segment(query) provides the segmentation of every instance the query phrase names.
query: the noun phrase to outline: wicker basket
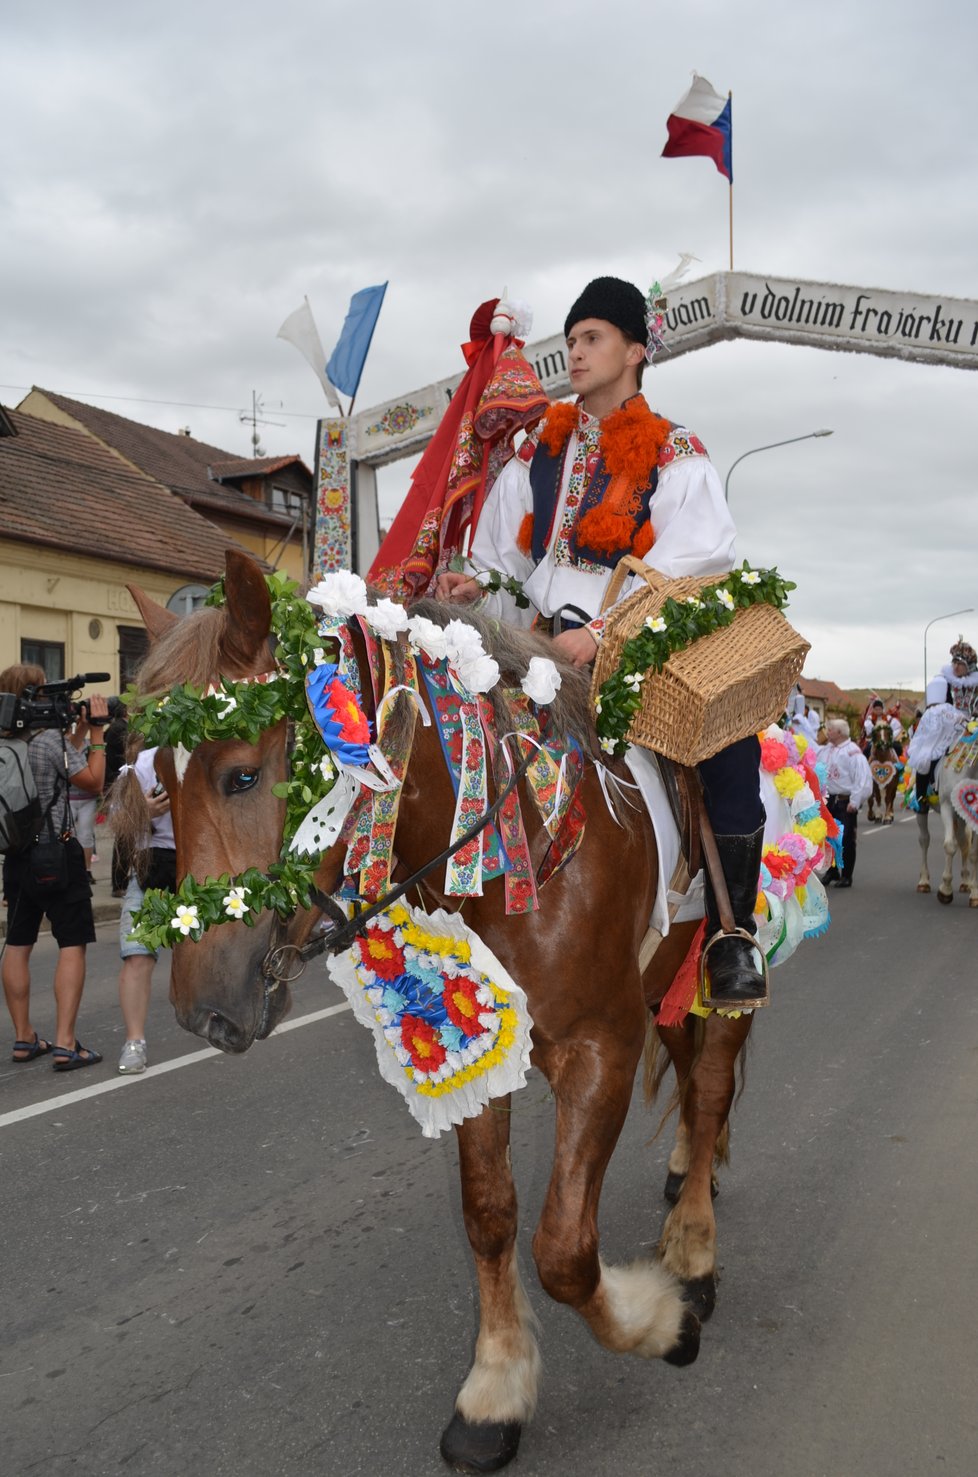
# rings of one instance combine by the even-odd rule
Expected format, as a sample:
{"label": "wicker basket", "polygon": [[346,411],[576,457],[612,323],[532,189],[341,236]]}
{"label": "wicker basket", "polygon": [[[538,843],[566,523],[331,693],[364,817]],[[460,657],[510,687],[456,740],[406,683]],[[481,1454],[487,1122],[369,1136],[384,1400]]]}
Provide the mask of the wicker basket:
{"label": "wicker basket", "polygon": [[[626,735],[629,742],[651,749],[683,765],[693,766],[735,742],[781,719],[789,693],[800,674],[809,645],[772,605],[759,604],[737,612],[731,624],[695,641],[691,646],[672,655],[661,673],[650,673],[642,688],[642,703]],[[639,631],[648,617],[658,615],[667,599],[682,600],[726,578],[725,574],[669,580],[631,555],[620,560],[610,581],[604,602],[605,628],[593,669],[592,696],[596,699],[601,686],[618,668],[624,643]],[[646,586],[619,603],[614,603],[627,574],[639,574]]]}

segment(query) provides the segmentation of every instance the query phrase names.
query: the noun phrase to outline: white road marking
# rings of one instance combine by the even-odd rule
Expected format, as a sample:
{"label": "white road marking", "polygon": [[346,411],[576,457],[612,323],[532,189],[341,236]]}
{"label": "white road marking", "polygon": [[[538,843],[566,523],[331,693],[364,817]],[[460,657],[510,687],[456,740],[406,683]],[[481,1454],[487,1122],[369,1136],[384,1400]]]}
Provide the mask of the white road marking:
{"label": "white road marking", "polygon": [[[206,1048],[148,1067],[143,1073],[126,1075],[120,1074],[110,1080],[94,1083],[51,1099],[29,1105],[0,1116],[0,1129],[4,1128],[40,1115],[65,1108],[87,1099],[118,1089],[135,1086],[149,1079],[224,1054],[214,1048]],[[344,1002],[283,1023],[274,1029],[274,1037],[308,1025],[350,1009],[349,1002]]]}
{"label": "white road marking", "polygon": [[[867,829],[858,828],[858,838],[863,840],[870,836],[882,834],[890,830],[891,826],[868,821],[864,823]],[[893,825],[908,823],[917,819],[916,813],[913,813],[894,821]]]}

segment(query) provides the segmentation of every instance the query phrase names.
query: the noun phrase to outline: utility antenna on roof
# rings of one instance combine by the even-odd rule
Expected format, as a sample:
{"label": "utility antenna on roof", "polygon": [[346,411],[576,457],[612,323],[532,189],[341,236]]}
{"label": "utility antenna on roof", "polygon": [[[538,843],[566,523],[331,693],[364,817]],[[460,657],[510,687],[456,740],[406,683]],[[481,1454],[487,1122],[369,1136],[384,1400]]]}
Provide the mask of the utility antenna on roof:
{"label": "utility antenna on roof", "polygon": [[252,391],[252,413],[243,412],[239,414],[239,420],[243,423],[251,423],[252,427],[251,441],[252,445],[252,455],[257,458],[265,456],[265,451],[260,442],[259,425],[267,425],[284,426],[284,423],[276,422],[263,418],[264,404],[257,392]]}

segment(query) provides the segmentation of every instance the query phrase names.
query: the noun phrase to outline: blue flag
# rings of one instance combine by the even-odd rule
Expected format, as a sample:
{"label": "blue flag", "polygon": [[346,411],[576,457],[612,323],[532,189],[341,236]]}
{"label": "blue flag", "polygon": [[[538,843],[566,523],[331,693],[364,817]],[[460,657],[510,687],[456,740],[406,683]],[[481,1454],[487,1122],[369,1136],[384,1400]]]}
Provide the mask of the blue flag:
{"label": "blue flag", "polygon": [[326,365],[326,371],[335,388],[353,398],[356,394],[388,283],[366,288],[353,295],[340,337]]}

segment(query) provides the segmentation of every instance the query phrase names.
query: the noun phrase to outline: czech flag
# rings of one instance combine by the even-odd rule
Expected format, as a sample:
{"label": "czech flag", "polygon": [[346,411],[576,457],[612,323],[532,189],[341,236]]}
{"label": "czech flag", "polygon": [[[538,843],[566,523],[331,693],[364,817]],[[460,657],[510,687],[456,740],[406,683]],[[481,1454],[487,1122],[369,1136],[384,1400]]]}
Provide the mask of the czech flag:
{"label": "czech flag", "polygon": [[713,160],[718,170],[732,183],[732,99],[719,97],[707,79],[694,72],[692,86],[667,119],[668,138],[661,157],[705,156]]}

